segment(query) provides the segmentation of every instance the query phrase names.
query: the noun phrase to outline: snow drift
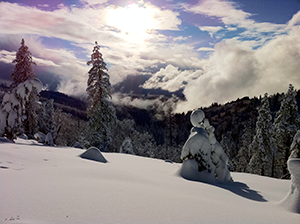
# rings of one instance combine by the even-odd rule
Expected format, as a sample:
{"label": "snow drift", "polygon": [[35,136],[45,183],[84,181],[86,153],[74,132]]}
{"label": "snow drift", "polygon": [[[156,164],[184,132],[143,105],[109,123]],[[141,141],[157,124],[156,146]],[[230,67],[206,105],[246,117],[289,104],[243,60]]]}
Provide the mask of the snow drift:
{"label": "snow drift", "polygon": [[118,153],[102,153],[109,163],[103,163],[82,159],[78,155],[82,154],[82,149],[44,146],[35,141],[18,139],[16,144],[0,142],[0,223],[123,223],[207,223],[211,224],[218,223],[238,224],[243,223],[260,223],[269,224],[280,223],[299,224],[300,214],[290,213],[277,204],[289,192],[290,181],[277,179],[242,173],[231,173],[235,183],[213,185],[195,181],[189,181],[175,175],[182,164],[171,163],[159,160]]}

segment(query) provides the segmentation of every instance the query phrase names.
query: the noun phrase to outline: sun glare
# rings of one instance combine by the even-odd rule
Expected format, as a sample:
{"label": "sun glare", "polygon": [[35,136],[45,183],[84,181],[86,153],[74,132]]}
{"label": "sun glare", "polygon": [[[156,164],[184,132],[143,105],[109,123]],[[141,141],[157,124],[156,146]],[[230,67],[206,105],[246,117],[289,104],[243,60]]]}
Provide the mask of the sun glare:
{"label": "sun glare", "polygon": [[123,8],[119,7],[114,8],[110,8],[107,13],[106,20],[107,25],[114,27],[122,32],[134,37],[141,38],[145,37],[150,30],[155,29],[156,22],[155,19],[155,13],[153,9],[150,5],[145,5],[141,6],[135,3],[133,3]]}

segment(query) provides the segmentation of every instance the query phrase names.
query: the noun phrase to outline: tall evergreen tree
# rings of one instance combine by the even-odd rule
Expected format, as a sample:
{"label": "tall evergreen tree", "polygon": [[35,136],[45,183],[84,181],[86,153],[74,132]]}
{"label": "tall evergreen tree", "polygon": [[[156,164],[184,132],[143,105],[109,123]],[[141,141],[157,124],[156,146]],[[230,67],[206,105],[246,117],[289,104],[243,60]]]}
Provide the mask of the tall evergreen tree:
{"label": "tall evergreen tree", "polygon": [[29,95],[28,101],[25,104],[25,114],[26,118],[24,121],[24,131],[26,135],[30,138],[34,138],[34,134],[38,132],[39,127],[38,120],[38,111],[40,108],[41,107],[38,101],[39,101],[38,92],[36,88],[33,88]]}
{"label": "tall evergreen tree", "polygon": [[13,71],[13,72],[10,77],[13,81],[13,85],[14,87],[23,82],[24,82],[29,79],[33,79],[37,77],[34,73],[32,65],[36,65],[36,63],[32,61],[32,55],[25,43],[24,39],[22,39],[21,44],[21,46],[16,54],[16,58],[12,62],[16,64]]}
{"label": "tall evergreen tree", "polygon": [[241,147],[237,154],[236,158],[234,158],[235,171],[242,172],[248,172],[247,167],[250,160],[250,154],[249,145],[251,144],[254,134],[255,134],[253,129],[251,127],[251,122],[247,122],[244,129],[244,132],[241,138]]}
{"label": "tall evergreen tree", "polygon": [[262,99],[262,103],[261,107],[258,111],[258,119],[256,125],[256,133],[254,137],[252,142],[249,147],[249,151],[253,153],[249,163],[248,169],[250,173],[258,174],[264,176],[274,176],[274,156],[276,149],[275,141],[273,138],[273,130],[272,117],[270,111],[268,95],[266,94]]}
{"label": "tall evergreen tree", "polygon": [[293,85],[290,84],[287,92],[284,97],[283,101],[281,103],[280,110],[276,114],[274,122],[275,129],[274,136],[276,140],[276,143],[278,151],[276,155],[276,177],[282,177],[288,174],[287,163],[286,163],[289,157],[290,153],[290,146],[293,142],[293,138],[299,128],[298,109],[297,103],[295,98],[297,93],[294,89]]}
{"label": "tall evergreen tree", "polygon": [[88,127],[86,131],[86,140],[92,145],[98,147],[102,150],[106,151],[111,141],[111,125],[115,123],[116,120],[115,109],[110,101],[111,97],[111,85],[109,80],[109,76],[107,72],[106,64],[104,61],[100,52],[100,47],[96,40],[91,59],[91,60],[86,63],[93,66],[89,71],[89,76],[86,89],[89,99],[88,117],[89,117]]}
{"label": "tall evergreen tree", "polygon": [[[37,129],[37,115],[36,113],[38,105],[37,103],[38,99],[37,95],[40,90],[41,92],[42,84],[37,78],[33,71],[32,65],[36,65],[32,60],[31,53],[25,43],[24,39],[22,39],[21,46],[16,54],[16,58],[12,62],[16,64],[14,68],[13,72],[10,77],[13,81],[12,86],[13,88],[10,94],[7,94],[7,101],[3,103],[4,107],[3,114],[8,113],[12,114],[3,117],[1,126],[4,127],[5,125],[5,134],[8,138],[13,139],[15,138],[17,134],[22,134],[24,133],[32,137]],[[14,121],[13,123],[11,117],[14,117]],[[5,119],[8,119],[5,123]],[[11,112],[7,111],[10,110]]]}

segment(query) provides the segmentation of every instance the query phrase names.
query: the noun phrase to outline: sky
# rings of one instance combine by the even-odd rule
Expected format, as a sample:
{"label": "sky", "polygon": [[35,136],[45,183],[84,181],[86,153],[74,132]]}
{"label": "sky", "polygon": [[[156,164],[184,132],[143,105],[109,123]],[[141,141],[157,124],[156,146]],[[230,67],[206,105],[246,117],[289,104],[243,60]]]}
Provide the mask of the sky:
{"label": "sky", "polygon": [[210,0],[193,0],[189,1],[175,0],[126,1],[116,0],[23,0],[21,1],[0,1],[0,81],[8,83],[14,66],[13,62],[23,37],[37,64],[34,68],[35,73],[48,89],[56,90],[71,95],[79,96],[85,94],[87,78],[90,67],[86,63],[90,58],[95,41],[101,46],[100,50],[107,65],[111,83],[115,84],[122,81],[129,75],[151,75],[150,79],[144,84],[144,88],[160,88],[172,92],[182,89],[187,100],[179,105],[181,111],[188,110],[217,103],[223,103],[247,96],[251,97],[280,92],[286,92],[290,83],[294,85],[296,89],[300,89],[300,0],[236,0],[232,1]]}

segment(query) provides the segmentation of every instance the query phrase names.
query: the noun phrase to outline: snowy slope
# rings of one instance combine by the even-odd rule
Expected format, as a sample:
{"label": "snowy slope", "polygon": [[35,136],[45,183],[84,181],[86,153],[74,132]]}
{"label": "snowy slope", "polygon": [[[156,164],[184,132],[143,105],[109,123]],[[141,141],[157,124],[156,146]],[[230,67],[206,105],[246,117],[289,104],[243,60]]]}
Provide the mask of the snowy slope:
{"label": "snowy slope", "polygon": [[84,159],[78,156],[85,151],[80,149],[49,147],[39,145],[33,141],[27,141],[18,139],[17,144],[0,142],[0,223],[231,223],[287,223],[292,224],[300,223],[300,214],[288,212],[278,205],[288,192],[290,187],[290,180],[280,180],[254,175],[238,173],[231,173],[235,183],[227,185],[213,185],[185,180],[176,174],[181,164],[173,164],[165,161],[124,154],[102,153],[108,162],[102,163]]}

